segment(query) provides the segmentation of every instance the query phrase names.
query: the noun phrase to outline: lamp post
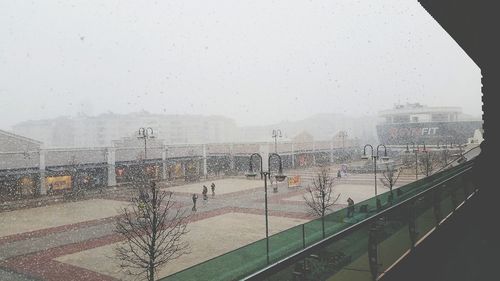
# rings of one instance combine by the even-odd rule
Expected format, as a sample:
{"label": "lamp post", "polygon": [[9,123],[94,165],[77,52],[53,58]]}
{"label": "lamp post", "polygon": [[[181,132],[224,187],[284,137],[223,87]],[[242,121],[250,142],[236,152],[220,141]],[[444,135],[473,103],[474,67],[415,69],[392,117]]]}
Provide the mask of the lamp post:
{"label": "lamp post", "polygon": [[275,129],[277,130],[273,130],[272,135],[273,139],[274,137],[275,147],[275,153],[278,153],[277,148],[277,138],[280,137],[281,139],[282,135],[281,130],[279,129]]}
{"label": "lamp post", "polygon": [[151,139],[155,137],[153,134],[154,134],[153,129],[150,127],[146,127],[148,128],[141,127],[139,130],[138,137],[136,138],[140,139],[144,139],[144,160],[148,159],[147,158],[147,139]]}
{"label": "lamp post", "polygon": [[143,139],[144,141],[144,157],[143,161],[144,169],[144,174],[145,180],[148,176],[148,170],[146,165],[147,155],[147,140],[156,137],[152,134],[154,134],[153,129],[150,127],[146,127],[148,128],[141,127],[139,129],[137,138],[139,139]]}
{"label": "lamp post", "polygon": [[[418,143],[415,150],[415,143],[413,142],[410,143],[413,145],[413,150],[412,150],[415,154],[415,167],[416,175],[415,173],[416,179],[417,181],[418,179],[418,157],[417,153],[418,149]],[[409,153],[409,145],[407,142],[406,146],[406,150],[405,153]]]}
{"label": "lamp post", "polygon": [[429,162],[429,153],[426,149],[426,146],[424,141],[423,144],[423,148],[422,152],[425,153],[426,157],[425,162],[426,160],[425,166],[426,164],[425,169],[425,175],[428,176],[429,176],[431,171],[430,172],[431,168]]}
{"label": "lamp post", "polygon": [[[29,168],[28,167],[28,160],[32,158],[31,157],[28,151],[28,147],[26,147],[23,153],[23,157],[25,161],[24,161],[25,163],[24,168],[26,172],[27,173],[29,172],[27,172]],[[23,194],[22,195],[23,188],[21,187],[19,191],[20,194],[18,195],[22,196]]]}
{"label": "lamp post", "polygon": [[437,146],[438,150],[445,149],[443,150],[444,154],[443,152],[444,158],[444,163],[445,161],[444,167],[446,167],[448,163],[447,164],[448,156],[448,150],[446,142],[443,141],[444,145],[444,146],[445,147],[441,146],[440,147],[441,141],[438,141]]}
{"label": "lamp post", "polygon": [[254,156],[258,156],[260,159],[260,164],[261,162],[260,169],[261,179],[264,178],[265,203],[265,211],[266,233],[266,250],[267,264],[269,264],[269,238],[268,217],[268,213],[267,192],[267,179],[270,175],[271,170],[270,167],[270,161],[273,155],[279,157],[279,169],[278,173],[275,177],[278,182],[282,182],[286,177],[282,172],[282,161],[280,155],[276,153],[270,153],[268,159],[268,170],[263,172],[262,162],[263,164],[262,156],[258,153],[253,153],[250,157],[249,167],[250,169],[246,176],[249,177],[254,177],[257,175],[253,171],[252,160]]}
{"label": "lamp post", "polygon": [[367,143],[364,147],[362,159],[368,159],[368,155],[366,153],[366,147],[370,147],[371,151],[371,155],[369,156],[373,159],[374,165],[374,183],[377,208],[378,209],[382,208],[381,207],[381,203],[378,197],[377,188],[377,166],[376,164],[379,157],[379,150],[382,145],[384,148],[384,155],[381,159],[385,161],[389,159],[387,155],[387,150],[385,145],[383,144],[379,144],[376,149],[376,153],[374,156],[373,146]]}
{"label": "lamp post", "polygon": [[345,156],[346,158],[345,147],[345,138],[348,136],[346,132],[344,131],[340,131],[338,135],[342,140],[342,161],[344,161]]}
{"label": "lamp post", "polygon": [[345,144],[344,146],[345,140],[345,138],[348,136],[346,132],[345,131],[341,131],[339,134],[339,137],[343,138],[342,139],[342,147],[344,150]]}

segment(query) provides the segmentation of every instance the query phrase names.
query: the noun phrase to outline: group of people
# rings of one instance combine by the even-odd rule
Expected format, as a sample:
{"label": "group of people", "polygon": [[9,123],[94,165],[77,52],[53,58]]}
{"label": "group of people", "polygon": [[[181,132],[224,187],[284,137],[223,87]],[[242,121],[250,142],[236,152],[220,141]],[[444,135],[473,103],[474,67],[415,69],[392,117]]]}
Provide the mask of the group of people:
{"label": "group of people", "polygon": [[[204,202],[207,202],[208,198],[208,189],[206,185],[203,185],[202,193]],[[192,196],[193,206],[192,211],[196,211],[196,204],[198,197],[199,196],[195,193],[194,192]],[[212,196],[213,197],[215,197],[215,184],[212,182],[211,186]]]}
{"label": "group of people", "polygon": [[347,166],[344,164],[342,164],[341,167],[342,168],[337,171],[337,178],[339,178],[347,176]]}
{"label": "group of people", "polygon": [[[347,217],[351,217],[354,213],[354,203],[353,199],[349,197],[347,200],[348,205],[347,212]],[[208,189],[206,185],[203,185],[202,193],[204,202],[207,202],[208,198]],[[192,198],[193,204],[192,211],[196,211],[196,205],[198,197],[199,196],[195,193],[192,194]],[[215,197],[215,185],[212,181],[211,185],[212,197]]]}

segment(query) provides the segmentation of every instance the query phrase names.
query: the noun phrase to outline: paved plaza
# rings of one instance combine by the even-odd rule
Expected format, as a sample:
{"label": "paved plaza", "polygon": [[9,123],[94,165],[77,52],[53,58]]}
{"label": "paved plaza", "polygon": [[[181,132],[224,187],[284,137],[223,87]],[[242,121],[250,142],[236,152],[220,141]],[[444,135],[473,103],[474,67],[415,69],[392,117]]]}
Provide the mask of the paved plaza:
{"label": "paved plaza", "polygon": [[130,204],[120,201],[97,199],[83,201],[59,204],[48,206],[5,212],[0,213],[0,237],[60,226],[99,219],[115,216],[119,214],[120,209]]}
{"label": "paved plaza", "polygon": [[211,184],[214,183],[216,187],[215,191],[216,195],[226,194],[231,193],[242,191],[255,189],[263,186],[263,182],[258,180],[236,179],[224,179],[222,180],[204,181],[191,184],[177,186],[164,188],[161,189],[179,193],[186,193],[190,194],[194,193],[201,194],[204,184],[208,188],[210,197],[211,195]]}
{"label": "paved plaza", "polygon": [[[360,202],[374,196],[374,187],[369,185],[349,184],[340,184],[334,186],[334,190],[332,195],[335,199],[340,194],[338,199],[337,204],[347,204],[347,199],[350,197],[356,203]],[[301,194],[293,196],[284,199],[282,200],[293,201],[304,202],[304,196],[308,197],[310,193],[305,193],[305,195]],[[385,192],[389,189],[382,187],[381,186],[378,192]]]}
{"label": "paved plaza", "polygon": [[[183,256],[173,262],[172,265],[164,268],[160,271],[158,276],[163,277],[240,247],[266,237],[264,223],[265,217],[261,215],[238,213],[228,213],[194,222],[189,227],[189,232],[184,239],[190,243],[191,253]],[[123,280],[133,280],[134,277],[125,275],[120,269],[118,261],[113,258],[113,249],[118,243],[108,245],[60,257],[55,260],[78,266]],[[274,216],[269,216],[270,234],[276,233],[307,221],[303,219],[285,218]]]}
{"label": "paved plaza", "polygon": [[[115,192],[113,196],[103,194],[101,198],[72,202],[61,201],[55,204],[0,213],[0,280],[68,280],[68,275],[74,280],[132,280],[123,273],[113,255],[113,248],[123,240],[114,233],[114,221],[120,209],[130,204],[130,190],[121,194]],[[160,184],[163,190],[174,191],[175,208],[182,208],[191,212],[192,202],[190,195],[194,193],[201,194],[203,184],[209,188],[209,197],[206,202],[199,196],[197,208],[188,227],[190,231],[184,238],[191,244],[191,253],[180,258],[160,270],[159,275],[166,276],[265,237],[264,194],[264,182],[258,178],[251,180],[242,177],[212,180],[216,186],[216,195],[212,197],[210,186],[211,180],[170,187]],[[301,170],[289,171],[289,175],[301,175],[302,181],[301,186],[288,188],[286,182],[280,183],[277,193],[268,185],[269,226],[271,235],[312,219],[303,201],[305,190],[315,173],[314,169]],[[348,196],[358,202],[373,196],[373,175],[351,175],[337,181],[336,190],[341,196],[334,209],[345,208]],[[379,185],[379,193],[389,190]]]}

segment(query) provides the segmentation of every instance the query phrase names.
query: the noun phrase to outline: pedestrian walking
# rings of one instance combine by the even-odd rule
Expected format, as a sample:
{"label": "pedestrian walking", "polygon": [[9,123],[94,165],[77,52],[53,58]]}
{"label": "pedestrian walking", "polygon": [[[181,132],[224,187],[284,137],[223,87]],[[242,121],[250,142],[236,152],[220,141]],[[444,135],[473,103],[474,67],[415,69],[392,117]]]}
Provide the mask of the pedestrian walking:
{"label": "pedestrian walking", "polygon": [[140,188],[139,195],[139,199],[141,202],[145,202],[145,203],[149,201],[149,194],[144,188]]}
{"label": "pedestrian walking", "polygon": [[337,178],[341,178],[341,172],[339,169],[337,173]]}
{"label": "pedestrian walking", "polygon": [[215,197],[215,184],[212,182],[211,186],[212,196]]}
{"label": "pedestrian walking", "polygon": [[196,211],[197,210],[196,208],[196,204],[198,197],[194,192],[192,196],[193,206],[192,211]]}
{"label": "pedestrian walking", "polygon": [[203,192],[202,190],[203,198],[204,202],[206,202],[208,198],[208,189],[204,184],[203,187]]}
{"label": "pedestrian walking", "polygon": [[354,201],[349,197],[347,200],[348,204],[347,217],[351,217],[354,213]]}

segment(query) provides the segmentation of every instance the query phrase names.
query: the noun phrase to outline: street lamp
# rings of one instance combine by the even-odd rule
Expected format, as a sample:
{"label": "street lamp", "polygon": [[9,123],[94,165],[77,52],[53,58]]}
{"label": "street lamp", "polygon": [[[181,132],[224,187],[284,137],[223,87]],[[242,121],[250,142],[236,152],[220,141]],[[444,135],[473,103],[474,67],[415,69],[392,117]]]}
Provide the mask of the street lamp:
{"label": "street lamp", "polygon": [[446,167],[448,163],[447,164],[448,156],[448,150],[447,145],[445,141],[443,141],[444,145],[445,146],[440,146],[441,141],[438,141],[437,146],[438,150],[443,150],[444,159],[445,165],[444,163],[444,167]]}
{"label": "street lamp", "polygon": [[280,137],[281,139],[282,135],[281,130],[279,129],[275,130],[273,130],[272,135],[272,136],[275,140],[275,153],[278,153],[277,148],[277,138]]}
{"label": "street lamp", "polygon": [[253,153],[250,157],[249,168],[249,172],[248,172],[245,174],[247,178],[255,178],[256,174],[257,175],[253,170],[253,165],[252,160],[254,156],[258,156],[260,160],[260,165],[261,173],[260,171],[261,177],[261,179],[263,179],[262,166],[262,159],[261,155],[257,153]]}
{"label": "street lamp", "polygon": [[270,161],[273,156],[277,156],[279,160],[279,167],[278,174],[274,178],[279,182],[284,181],[286,177],[282,171],[282,161],[280,155],[276,153],[270,153],[268,159],[268,171],[263,171],[262,161],[262,156],[258,153],[253,153],[250,157],[249,165],[250,171],[245,175],[250,178],[255,178],[256,174],[253,170],[252,162],[253,156],[258,156],[260,159],[260,164],[261,162],[260,169],[261,179],[264,178],[265,203],[266,235],[266,250],[267,264],[269,264],[269,238],[268,215],[267,191],[267,179],[270,175],[271,170],[270,167]]}
{"label": "street lamp", "polygon": [[365,160],[369,158],[367,154],[366,153],[366,147],[370,147],[371,151],[371,155],[369,156],[373,159],[374,165],[374,171],[375,193],[376,199],[377,209],[381,209],[381,203],[378,197],[377,190],[377,168],[376,163],[379,157],[379,150],[382,145],[384,148],[384,156],[381,157],[384,162],[388,160],[389,158],[387,155],[387,150],[385,145],[383,144],[379,144],[376,149],[376,155],[374,155],[373,150],[374,150],[372,145],[368,144],[367,143],[364,147],[362,159],[366,159]]}
{"label": "street lamp", "polygon": [[136,138],[140,139],[144,139],[144,158],[146,161],[147,157],[147,139],[150,139],[155,138],[153,130],[151,127],[146,127],[148,128],[141,127],[139,130],[138,137]]}
{"label": "street lamp", "polygon": [[425,142],[423,142],[423,148],[422,152],[425,153],[426,157],[425,161],[425,172],[426,176],[429,176],[431,171],[431,168],[429,162],[430,153],[429,152],[426,148]]}
{"label": "street lamp", "polygon": [[344,142],[346,137],[348,136],[346,132],[345,131],[341,131],[340,133],[339,131],[339,137],[343,138],[342,139],[342,147],[344,150]]}
{"label": "street lamp", "polygon": [[[415,170],[416,172],[415,177],[416,175],[416,180],[418,180],[418,160],[419,144],[416,144],[416,147],[414,142],[411,142],[413,148],[412,150],[415,154]],[[409,145],[407,142],[406,146],[406,150],[405,153],[409,153]],[[423,145],[423,152],[427,152],[426,147],[424,142]]]}
{"label": "street lamp", "polygon": [[347,132],[343,131],[340,131],[338,135],[338,137],[342,138],[342,157],[343,161],[345,156],[346,158],[345,147],[345,139],[348,135],[347,136]]}

